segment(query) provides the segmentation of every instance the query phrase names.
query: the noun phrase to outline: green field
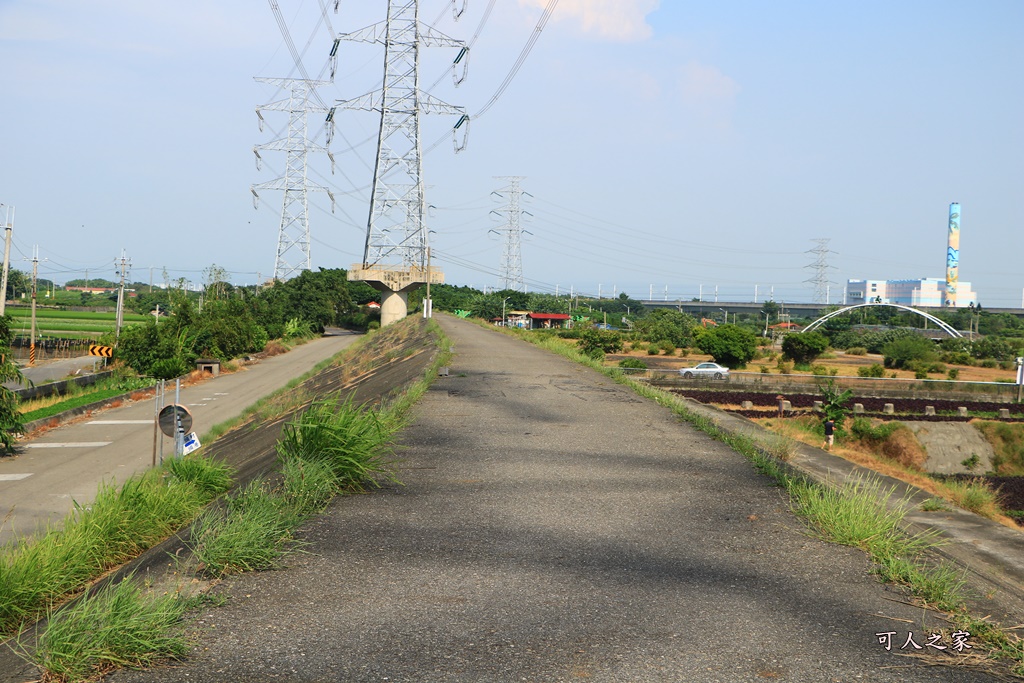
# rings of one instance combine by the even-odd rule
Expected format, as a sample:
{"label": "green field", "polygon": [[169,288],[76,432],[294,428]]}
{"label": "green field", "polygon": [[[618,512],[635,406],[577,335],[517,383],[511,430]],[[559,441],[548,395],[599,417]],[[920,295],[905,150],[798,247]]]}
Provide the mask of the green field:
{"label": "green field", "polygon": [[[37,307],[36,318],[37,335],[42,336],[67,337],[95,337],[114,328],[117,316],[113,312],[71,311]],[[31,309],[27,307],[9,307],[5,311],[14,318],[13,331],[20,335],[28,335],[30,331]],[[144,322],[150,318],[145,315],[124,313],[124,323]]]}

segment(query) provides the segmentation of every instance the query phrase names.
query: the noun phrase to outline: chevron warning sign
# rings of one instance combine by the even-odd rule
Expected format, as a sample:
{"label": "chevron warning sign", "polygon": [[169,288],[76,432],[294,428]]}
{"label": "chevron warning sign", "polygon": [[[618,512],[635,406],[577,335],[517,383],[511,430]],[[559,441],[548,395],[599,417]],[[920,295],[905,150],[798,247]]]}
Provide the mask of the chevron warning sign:
{"label": "chevron warning sign", "polygon": [[89,355],[94,356],[100,356],[108,358],[112,357],[114,349],[112,347],[99,345],[90,345],[89,350]]}

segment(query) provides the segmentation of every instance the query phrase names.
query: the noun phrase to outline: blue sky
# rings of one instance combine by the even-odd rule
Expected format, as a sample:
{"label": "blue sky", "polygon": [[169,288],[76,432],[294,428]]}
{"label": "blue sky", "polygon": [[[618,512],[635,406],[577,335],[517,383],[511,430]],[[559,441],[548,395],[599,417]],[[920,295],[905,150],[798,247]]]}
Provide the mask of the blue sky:
{"label": "blue sky", "polygon": [[[522,175],[532,217],[522,246],[524,275],[530,290],[665,296],[752,300],[811,300],[815,239],[828,239],[833,297],[847,279],[943,277],[948,203],[958,200],[963,208],[960,273],[987,307],[1022,305],[1024,134],[1022,2],[758,2],[696,3],[673,0],[560,0],[551,21],[502,98],[472,124],[468,148],[456,156],[446,135],[454,121],[432,116],[424,125],[424,158],[433,245],[450,284],[498,286],[503,244],[489,231],[498,176]],[[266,114],[269,128],[260,134],[254,107],[282,96],[252,77],[295,75],[269,3],[231,1],[161,4],[106,0],[85,4],[61,0],[0,0],[0,202],[16,206],[14,267],[39,244],[41,274],[60,282],[85,275],[113,278],[113,262],[123,247],[133,261],[132,279],[201,278],[202,269],[216,262],[242,284],[273,271],[281,195],[268,192],[254,211],[248,187],[279,175],[284,162],[265,152],[266,166],[257,172],[251,149],[285,127],[283,115]],[[376,126],[373,113],[345,112],[338,115],[335,176],[325,158],[312,159],[313,180],[331,185],[340,202],[332,215],[327,197],[312,195],[313,265],[346,268],[361,258]],[[458,88],[443,79],[433,93],[474,113],[487,103],[531,34],[547,0],[499,0],[475,42],[467,81]],[[325,26],[319,1],[279,1],[309,74],[321,74],[334,33],[353,30],[384,18],[384,0],[344,0]],[[347,42],[341,48],[337,78],[320,92],[327,102],[359,96],[381,80],[381,49]],[[440,0],[421,0],[421,17],[451,36],[470,40],[489,1],[472,0],[458,24]],[[429,87],[442,75],[451,50],[424,50],[421,81]]]}

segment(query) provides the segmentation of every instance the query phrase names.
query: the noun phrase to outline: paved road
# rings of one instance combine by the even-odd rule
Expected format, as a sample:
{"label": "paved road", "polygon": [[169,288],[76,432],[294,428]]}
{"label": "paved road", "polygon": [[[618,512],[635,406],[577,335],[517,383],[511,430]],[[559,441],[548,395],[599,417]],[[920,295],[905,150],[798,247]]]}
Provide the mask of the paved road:
{"label": "paved road", "polygon": [[[862,552],[823,543],[807,535],[784,496],[734,451],[679,422],[670,413],[596,373],[514,339],[447,317],[439,318],[457,349],[450,376],[438,380],[414,409],[401,452],[403,486],[337,500],[327,514],[307,526],[305,552],[292,557],[288,570],[240,576],[220,586],[232,599],[200,614],[201,640],[183,665],[146,672],[118,672],[110,683],[318,681],[495,682],[500,681],[991,681],[983,672],[931,666],[944,656],[928,647],[915,659],[903,656],[910,631],[921,646],[944,623],[875,582]],[[892,633],[889,651],[879,641],[878,633]]]}
{"label": "paved road", "polygon": [[[49,522],[60,520],[72,510],[74,501],[84,505],[91,502],[101,481],[122,481],[152,465],[155,403],[149,400],[97,413],[93,419],[54,429],[37,438],[24,442],[21,455],[0,458],[0,519],[14,510],[0,529],[0,546],[20,535],[29,534]],[[290,352],[182,390],[180,402],[189,407],[194,417],[194,430],[200,434],[215,425],[238,415],[247,407],[346,347],[359,337],[340,332],[336,335],[326,336],[296,347]],[[169,383],[165,402],[174,402],[174,386]],[[173,453],[173,443],[167,438],[164,448],[165,456]]]}
{"label": "paved road", "polygon": [[[22,365],[20,369],[24,378],[36,384],[62,379],[80,370],[84,372],[87,370],[91,371],[94,366],[101,367],[102,358],[91,356],[82,356],[72,358],[60,359],[39,363],[35,366],[29,367]],[[12,381],[4,384],[7,388],[16,389],[23,388],[28,385]]]}

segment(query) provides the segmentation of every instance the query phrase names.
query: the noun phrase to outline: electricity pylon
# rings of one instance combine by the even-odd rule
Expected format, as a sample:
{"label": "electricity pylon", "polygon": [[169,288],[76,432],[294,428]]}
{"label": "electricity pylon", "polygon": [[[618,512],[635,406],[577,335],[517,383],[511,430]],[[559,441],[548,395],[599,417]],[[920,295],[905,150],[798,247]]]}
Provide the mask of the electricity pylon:
{"label": "electricity pylon", "polygon": [[274,271],[274,280],[286,280],[311,268],[307,191],[325,191],[331,198],[333,212],[334,197],[329,188],[309,181],[307,152],[325,152],[334,161],[327,147],[310,141],[307,134],[307,118],[309,113],[328,113],[329,107],[309,102],[316,88],[328,85],[331,81],[283,78],[268,78],[256,77],[255,81],[289,89],[289,98],[256,107],[261,132],[264,120],[261,111],[286,111],[289,115],[287,135],[271,142],[254,146],[257,168],[261,167],[261,151],[283,151],[287,155],[284,175],[276,179],[250,186],[254,197],[254,206],[258,206],[258,190],[280,190],[284,192]]}
{"label": "electricity pylon", "polygon": [[489,231],[504,236],[504,245],[502,265],[502,275],[503,289],[526,292],[522,268],[521,237],[523,233],[532,234],[521,228],[520,216],[533,216],[520,208],[521,196],[533,197],[529,193],[522,191],[520,187],[521,176],[503,176],[495,179],[508,181],[508,186],[501,191],[492,192],[492,195],[507,199],[507,204],[501,209],[490,212],[506,219],[505,227]]}
{"label": "electricity pylon", "polygon": [[441,114],[460,115],[458,127],[467,119],[463,108],[448,104],[419,89],[419,51],[421,46],[444,46],[461,48],[457,63],[465,51],[465,44],[420,23],[418,19],[418,0],[389,0],[387,20],[354,32],[339,35],[342,40],[383,44],[386,49],[382,89],[351,100],[338,101],[342,108],[380,112],[380,125],[363,261],[349,271],[349,279],[366,281],[382,293],[381,324],[386,325],[406,317],[408,292],[422,283],[443,283],[443,274],[429,264],[428,233],[424,222],[425,210],[420,119],[422,114]]}
{"label": "electricity pylon", "polygon": [[805,253],[815,254],[815,261],[805,267],[814,269],[814,276],[804,281],[814,285],[814,302],[829,304],[829,286],[831,282],[829,278],[829,271],[836,268],[827,264],[827,255],[832,252],[828,249],[829,239],[820,239],[811,240],[818,245]]}

